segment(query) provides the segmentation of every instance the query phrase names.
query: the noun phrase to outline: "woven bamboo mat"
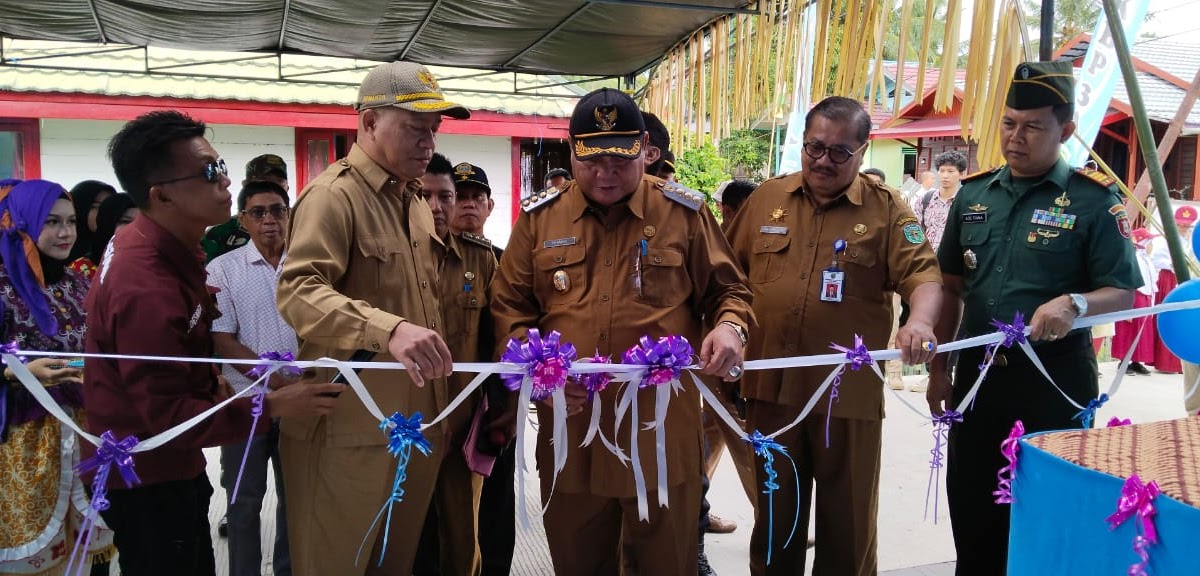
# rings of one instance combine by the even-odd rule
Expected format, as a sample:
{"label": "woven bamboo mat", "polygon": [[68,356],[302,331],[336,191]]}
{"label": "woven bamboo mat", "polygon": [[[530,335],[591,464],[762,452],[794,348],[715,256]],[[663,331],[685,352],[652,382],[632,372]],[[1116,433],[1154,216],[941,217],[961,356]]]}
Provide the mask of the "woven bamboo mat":
{"label": "woven bamboo mat", "polygon": [[1030,444],[1078,465],[1124,479],[1136,473],[1144,481],[1155,481],[1165,495],[1200,509],[1200,417],[1182,419],[1129,426],[1066,431],[1036,436],[1028,440]]}

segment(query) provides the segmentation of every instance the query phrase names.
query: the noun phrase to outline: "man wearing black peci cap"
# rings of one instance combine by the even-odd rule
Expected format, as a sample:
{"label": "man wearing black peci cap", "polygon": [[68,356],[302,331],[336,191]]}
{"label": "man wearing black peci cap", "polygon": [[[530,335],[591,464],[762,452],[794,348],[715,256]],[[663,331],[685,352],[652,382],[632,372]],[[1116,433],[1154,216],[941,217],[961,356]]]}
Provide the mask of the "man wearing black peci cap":
{"label": "man wearing black peci cap", "polygon": [[560,168],[555,168],[548,172],[545,178],[545,184],[547,188],[553,187],[559,189],[561,189],[571,178],[570,174],[567,170]]}
{"label": "man wearing black peci cap", "polygon": [[[648,138],[640,111],[628,94],[602,88],[583,97],[575,107],[569,128],[574,180],[563,188],[525,199],[493,289],[492,310],[501,347],[510,338],[524,338],[527,329],[538,328],[544,335],[556,330],[585,356],[597,354],[617,360],[642,337],[685,336],[694,347],[706,374],[728,378],[740,375],[744,334],[753,324],[747,284],[700,193],[643,173]],[[648,500],[647,520],[641,521],[634,472],[599,441],[581,448],[592,412],[587,392],[573,379],[566,384],[568,437],[566,466],[555,478],[552,439],[552,405],[538,405],[539,431],[536,453],[541,473],[542,501],[549,504],[543,518],[556,574],[615,575],[619,573],[696,575],[701,458],[699,394],[689,383],[669,402],[665,424],[667,507],[660,507],[656,492],[660,475],[655,462],[655,433],[637,434]],[[637,390],[637,414],[629,414],[615,442],[630,455],[629,422],[655,421],[655,390]],[[616,423],[612,409],[623,387],[615,383],[600,391],[600,430],[613,430]],[[707,318],[714,328],[706,334],[701,319]]]}
{"label": "man wearing black peci cap", "polygon": [[[1089,169],[1073,169],[1059,157],[1060,145],[1074,134],[1072,68],[1069,62],[1037,62],[1018,65],[999,127],[1006,166],[965,178],[953,203],[938,252],[946,292],[936,338],[948,342],[955,336],[962,306],[962,334],[968,337],[995,332],[989,321],[1011,322],[1019,311],[1032,329],[1029,338],[1049,375],[1078,404],[1085,405],[1098,394],[1096,363],[1089,329],[1071,329],[1076,318],[1131,308],[1134,291],[1141,283],[1133,251],[1129,221],[1112,179]],[[951,427],[948,446],[947,490],[960,575],[998,575],[1006,573],[1010,505],[995,504],[996,472],[1006,464],[998,448],[1017,419],[1023,422],[1027,433],[1078,427],[1077,408],[1068,403],[1022,352],[1000,350],[963,421]],[[960,351],[953,386],[948,376],[946,355],[938,354],[932,363],[927,400],[934,415],[958,406],[978,377],[985,352],[979,347]]]}

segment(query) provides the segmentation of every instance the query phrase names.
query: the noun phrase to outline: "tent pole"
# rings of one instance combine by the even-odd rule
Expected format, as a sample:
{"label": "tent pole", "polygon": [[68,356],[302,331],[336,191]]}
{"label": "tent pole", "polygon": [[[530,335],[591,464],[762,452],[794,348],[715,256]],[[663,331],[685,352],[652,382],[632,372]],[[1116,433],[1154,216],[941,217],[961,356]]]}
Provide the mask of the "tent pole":
{"label": "tent pole", "polygon": [[1041,4],[1040,23],[1039,58],[1040,61],[1052,61],[1054,45],[1054,0],[1042,0]]}
{"label": "tent pole", "polygon": [[1116,0],[1103,0],[1104,11],[1106,15],[1113,45],[1123,76],[1138,137],[1138,144],[1149,173],[1159,215],[1171,257],[1174,270],[1179,284],[1189,280],[1190,276],[1166,185],[1164,176],[1155,145],[1150,123],[1145,111],[1144,102],[1130,54],[1130,50],[1118,12]]}

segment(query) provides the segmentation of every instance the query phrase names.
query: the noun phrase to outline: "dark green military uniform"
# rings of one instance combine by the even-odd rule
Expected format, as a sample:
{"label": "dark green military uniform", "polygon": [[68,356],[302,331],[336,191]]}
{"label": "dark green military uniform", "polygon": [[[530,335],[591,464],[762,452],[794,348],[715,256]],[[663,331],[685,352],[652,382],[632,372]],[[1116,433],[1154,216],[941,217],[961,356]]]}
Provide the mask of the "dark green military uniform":
{"label": "dark green military uniform", "polygon": [[[1007,166],[965,179],[951,209],[938,255],[943,276],[963,278],[963,332],[967,337],[994,332],[993,319],[1010,324],[1019,310],[1028,324],[1038,307],[1064,294],[1085,293],[1104,287],[1135,289],[1141,282],[1131,242],[1129,221],[1115,187],[1109,179],[1092,171],[1072,169],[1060,159],[1049,171],[1035,178],[1015,178]],[[995,505],[996,473],[1006,463],[999,448],[1017,419],[1031,432],[1079,427],[1078,409],[1061,396],[1018,348],[1000,351],[971,407],[966,409],[963,422],[951,427],[948,448],[947,490],[958,560],[957,575],[1005,575],[1008,552],[1009,505]],[[1078,329],[1057,340],[1032,343],[1038,356],[1059,387],[1082,407],[1098,395],[1096,364],[1089,329]],[[1070,65],[1039,63],[1019,66],[1007,107],[1016,110],[1034,109],[1072,101]],[[985,356],[982,347],[962,351],[957,363],[952,405],[957,408],[978,376]]]}

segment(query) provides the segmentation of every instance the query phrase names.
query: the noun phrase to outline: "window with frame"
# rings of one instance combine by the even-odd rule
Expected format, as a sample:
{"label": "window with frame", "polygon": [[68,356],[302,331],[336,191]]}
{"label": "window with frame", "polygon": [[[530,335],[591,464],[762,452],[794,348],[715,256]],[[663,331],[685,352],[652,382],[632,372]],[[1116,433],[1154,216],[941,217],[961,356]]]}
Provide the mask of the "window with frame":
{"label": "window with frame", "polygon": [[305,186],[323,172],[329,165],[348,154],[356,138],[356,130],[318,129],[296,129],[296,158],[297,166],[296,177],[298,182],[294,189],[298,191],[303,190]]}
{"label": "window with frame", "polygon": [[40,178],[40,151],[37,119],[8,119],[0,118],[0,180],[11,178],[22,179]]}

